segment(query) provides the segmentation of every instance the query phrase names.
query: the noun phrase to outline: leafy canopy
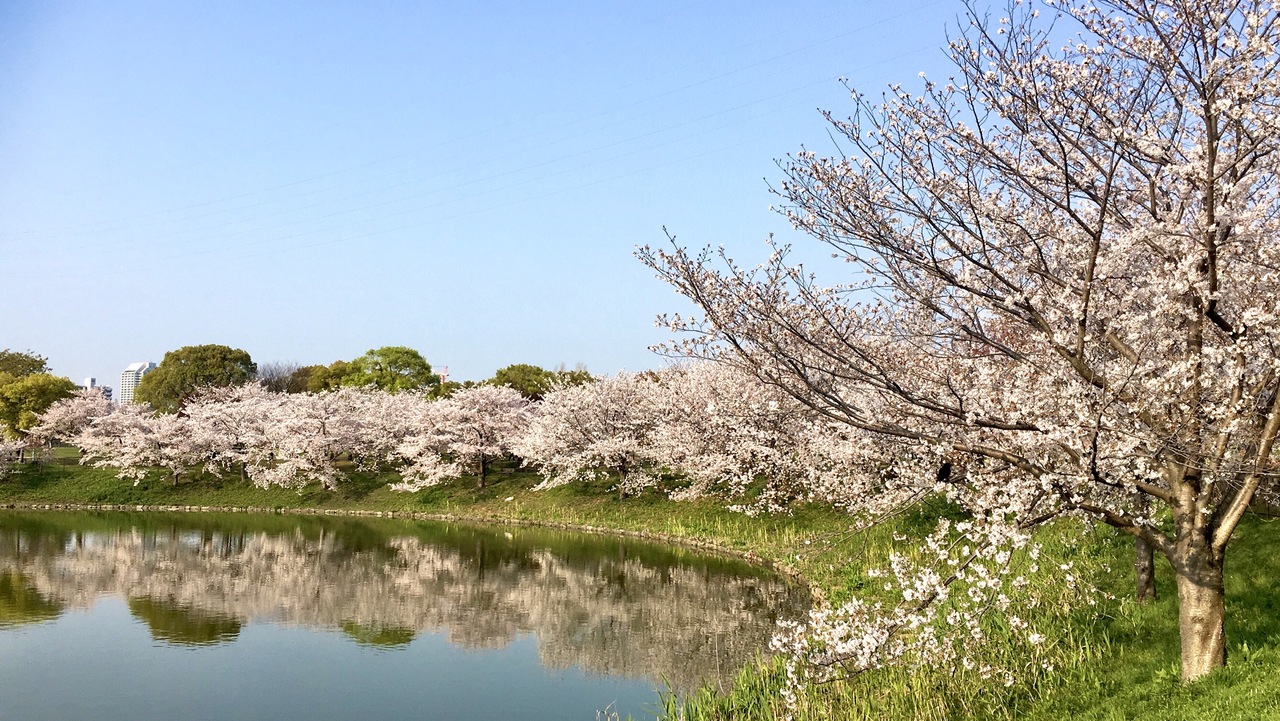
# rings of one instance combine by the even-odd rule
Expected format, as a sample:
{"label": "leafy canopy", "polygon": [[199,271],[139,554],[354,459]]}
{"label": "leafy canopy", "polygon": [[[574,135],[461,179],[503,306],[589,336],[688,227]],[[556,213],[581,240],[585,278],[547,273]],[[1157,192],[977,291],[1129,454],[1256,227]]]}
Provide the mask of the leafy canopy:
{"label": "leafy canopy", "polygon": [[555,374],[538,366],[529,364],[512,364],[496,371],[494,377],[486,383],[496,386],[509,386],[528,399],[540,399],[553,385]]}
{"label": "leafy canopy", "polygon": [[373,386],[391,392],[425,389],[432,389],[440,384],[440,377],[432,372],[432,367],[418,351],[404,346],[388,346],[372,350],[347,365],[339,383],[344,386]]}
{"label": "leafy canopy", "polygon": [[41,372],[27,375],[16,379],[4,373],[0,373],[0,423],[3,427],[3,434],[16,438],[23,431],[33,427],[38,423],[38,416],[57,401],[70,396],[77,388],[69,379]]}
{"label": "leafy canopy", "polygon": [[167,353],[158,367],[144,376],[135,391],[135,399],[140,402],[147,402],[158,411],[165,413],[175,412],[200,389],[206,387],[220,387],[240,385],[254,378],[257,368],[247,351],[222,345],[211,344],[184,347]]}
{"label": "leafy canopy", "polygon": [[21,377],[41,373],[48,373],[49,369],[46,358],[29,351],[25,353],[9,350],[9,349],[0,350],[0,376],[5,374],[15,377]]}
{"label": "leafy canopy", "polygon": [[554,371],[547,370],[535,365],[527,364],[512,364],[496,371],[494,377],[484,382],[488,385],[501,386],[509,386],[531,400],[540,400],[548,393],[557,388],[582,385],[593,382],[595,378],[581,365],[572,370],[567,370],[562,366]]}

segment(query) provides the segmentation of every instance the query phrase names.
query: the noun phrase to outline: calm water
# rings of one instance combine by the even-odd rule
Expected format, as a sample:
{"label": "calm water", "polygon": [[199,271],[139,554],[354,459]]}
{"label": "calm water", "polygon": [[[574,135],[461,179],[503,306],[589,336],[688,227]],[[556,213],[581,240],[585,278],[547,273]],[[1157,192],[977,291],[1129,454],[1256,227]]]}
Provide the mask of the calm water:
{"label": "calm water", "polygon": [[656,545],[568,533],[382,520],[277,516],[31,512],[0,511],[0,721],[305,719],[592,720],[600,708],[644,718],[650,716],[664,677],[677,689],[724,681],[766,644],[777,619],[802,613],[807,599],[803,591],[746,564]]}

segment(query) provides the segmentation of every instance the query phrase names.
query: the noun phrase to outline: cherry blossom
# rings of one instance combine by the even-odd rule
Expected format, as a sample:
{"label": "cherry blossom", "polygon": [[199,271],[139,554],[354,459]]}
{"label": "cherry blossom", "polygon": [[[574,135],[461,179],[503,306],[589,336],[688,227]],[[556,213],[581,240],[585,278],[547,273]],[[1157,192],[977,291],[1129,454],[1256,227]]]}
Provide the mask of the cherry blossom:
{"label": "cherry blossom", "polygon": [[516,390],[506,386],[498,387],[485,385],[460,390],[448,398],[431,403],[422,409],[421,421],[401,442],[395,454],[408,463],[401,471],[405,481],[392,487],[398,490],[414,491],[465,474],[475,474],[482,488],[485,484],[489,461],[509,453],[528,421],[530,412],[530,402]]}
{"label": "cherry blossom", "polygon": [[111,411],[112,405],[99,388],[76,390],[70,397],[55,402],[40,415],[40,423],[28,432],[31,437],[41,442],[68,441],[84,429],[93,419],[105,415]]}
{"label": "cherry blossom", "polygon": [[8,476],[16,465],[21,462],[21,456],[27,444],[26,439],[17,439],[11,440],[4,438],[0,438],[0,481]]}
{"label": "cherry blossom", "polygon": [[[702,309],[699,318],[667,317],[670,328],[690,333],[667,351],[738,365],[850,430],[850,442],[872,439],[896,487],[945,493],[983,522],[964,536],[1015,538],[994,526],[1025,529],[1066,514],[1098,519],[1147,544],[1172,563],[1178,588],[1183,679],[1197,678],[1226,662],[1222,567],[1232,534],[1252,500],[1278,482],[1273,449],[1280,422],[1280,368],[1274,351],[1280,338],[1280,186],[1276,172],[1280,146],[1280,12],[1269,3],[1114,0],[1110,2],[1017,3],[998,21],[970,8],[969,26],[949,45],[957,76],[913,91],[894,85],[882,100],[854,92],[852,117],[827,116],[846,145],[831,159],[804,150],[790,158],[779,192],[787,218],[849,264],[854,273],[841,285],[825,286],[775,245],[768,260],[752,270],[714,252],[642,249],[641,258]],[[882,647],[896,642],[894,618],[854,605],[846,611]],[[889,512],[912,494],[869,492],[861,503],[868,512]],[[885,656],[850,645],[849,664]]]}
{"label": "cherry blossom", "polygon": [[649,484],[652,478],[650,465],[657,460],[654,448],[654,434],[661,414],[655,399],[662,389],[651,375],[619,373],[584,385],[564,387],[548,392],[537,406],[526,432],[515,444],[515,451],[525,462],[538,468],[546,480],[538,487],[549,488],[613,472],[619,479],[618,490],[620,496]]}

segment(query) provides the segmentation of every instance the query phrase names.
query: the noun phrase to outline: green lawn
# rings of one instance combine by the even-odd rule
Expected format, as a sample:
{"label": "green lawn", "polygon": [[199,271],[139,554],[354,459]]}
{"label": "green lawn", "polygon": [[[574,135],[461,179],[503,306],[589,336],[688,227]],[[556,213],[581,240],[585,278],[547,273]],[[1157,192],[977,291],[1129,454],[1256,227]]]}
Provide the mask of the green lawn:
{"label": "green lawn", "polygon": [[[1030,719],[1280,719],[1280,520],[1251,516],[1242,525],[1227,557],[1229,668],[1191,685],[1178,682],[1176,602],[1170,569],[1160,561],[1160,600],[1142,607],[1126,599],[1132,588],[1131,543],[1105,528],[1081,529],[1073,524],[1044,531],[1040,538],[1050,562],[1069,558],[1118,599],[1091,608],[1086,604],[1041,620],[1052,630],[1054,670],[1029,669],[1013,686],[982,684],[925,669],[870,672],[849,683],[812,687],[800,697],[795,719],[1025,718]],[[898,534],[927,530],[943,507],[937,506],[868,533],[850,534],[847,518],[828,508],[806,505],[790,515],[754,518],[732,512],[711,501],[675,503],[654,491],[620,501],[605,481],[534,492],[529,489],[539,478],[508,466],[492,474],[485,489],[469,478],[411,494],[392,492],[386,484],[395,474],[351,472],[336,491],[257,489],[237,478],[197,474],[176,486],[160,474],[136,486],[116,478],[113,471],[75,466],[74,449],[57,449],[53,463],[26,467],[0,485],[0,504],[61,503],[328,509],[415,512],[482,519],[573,525],[666,536],[743,552],[795,569],[828,598],[837,600],[874,591],[864,572],[884,560]],[[770,719],[786,715],[778,696],[783,676],[777,662],[746,669],[736,688],[725,694],[702,693],[690,700],[683,710],[687,719]],[[1014,650],[1000,660],[1013,666],[1024,663]]]}

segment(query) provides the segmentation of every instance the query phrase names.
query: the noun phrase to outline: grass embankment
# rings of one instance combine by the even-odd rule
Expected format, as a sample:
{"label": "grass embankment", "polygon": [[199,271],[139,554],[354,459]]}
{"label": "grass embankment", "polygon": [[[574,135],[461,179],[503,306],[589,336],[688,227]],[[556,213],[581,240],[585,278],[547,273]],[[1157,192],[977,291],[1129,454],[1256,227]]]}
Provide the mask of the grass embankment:
{"label": "grass embankment", "polygon": [[[1160,600],[1142,607],[1127,600],[1132,588],[1131,543],[1106,529],[1051,528],[1041,535],[1046,564],[1071,560],[1080,574],[1093,574],[1102,588],[1118,598],[1095,607],[1068,597],[1058,600],[1069,608],[1038,618],[1051,641],[1048,653],[1033,661],[1014,645],[994,662],[1021,670],[1013,686],[925,670],[871,672],[848,683],[812,687],[800,695],[796,719],[842,719],[993,718],[1121,720],[1208,719],[1280,719],[1280,595],[1275,592],[1280,574],[1280,521],[1250,518],[1229,550],[1227,570],[1229,667],[1195,684],[1179,683],[1176,601],[1171,570],[1159,562]],[[538,492],[528,490],[537,477],[519,471],[494,473],[483,490],[470,478],[412,494],[392,492],[386,485],[395,475],[352,472],[336,491],[259,489],[237,479],[197,474],[175,486],[161,475],[135,486],[106,470],[74,466],[73,450],[60,448],[55,464],[28,467],[0,484],[0,503],[200,506],[410,512],[471,518],[574,525],[668,536],[753,554],[794,568],[832,601],[876,590],[865,570],[884,563],[897,535],[929,530],[936,507],[865,534],[849,534],[847,518],[825,507],[804,507],[789,516],[754,518],[728,511],[712,501],[674,503],[653,492],[619,501],[607,482],[574,485]],[[748,668],[730,693],[698,693],[682,709],[686,719],[773,719],[787,715],[779,698],[784,676],[778,663]]]}

